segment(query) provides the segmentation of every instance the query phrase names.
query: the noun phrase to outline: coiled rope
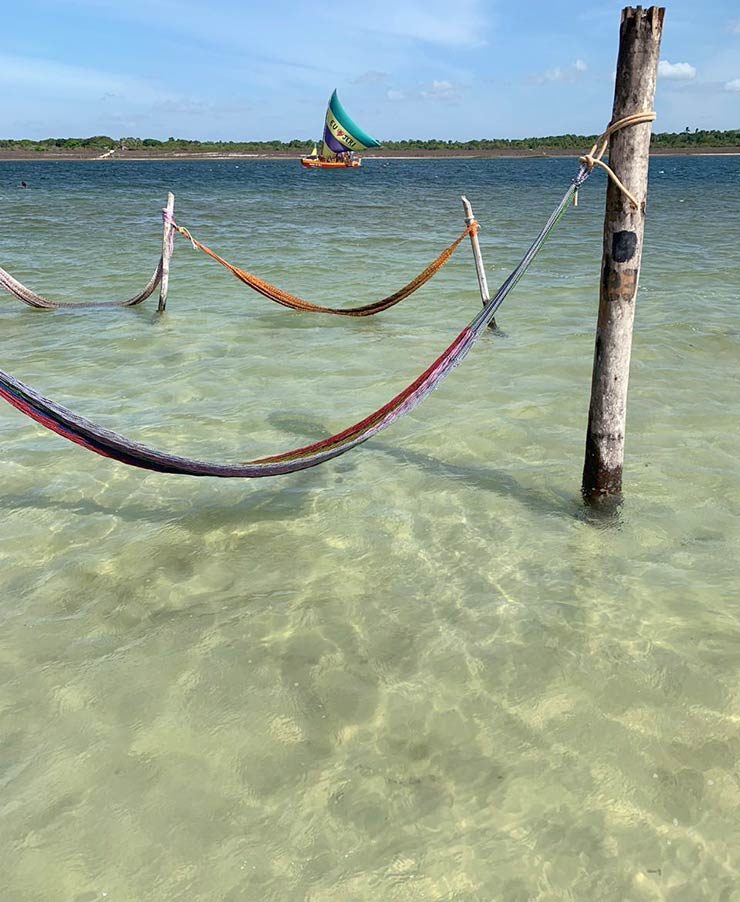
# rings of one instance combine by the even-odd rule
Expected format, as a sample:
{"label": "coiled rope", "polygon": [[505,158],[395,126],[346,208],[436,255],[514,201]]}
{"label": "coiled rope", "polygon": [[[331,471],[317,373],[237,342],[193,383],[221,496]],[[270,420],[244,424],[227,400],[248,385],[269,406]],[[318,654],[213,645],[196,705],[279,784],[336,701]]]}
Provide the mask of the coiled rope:
{"label": "coiled rope", "polygon": [[448,261],[466,237],[479,231],[479,224],[474,220],[451,245],[446,248],[438,257],[417,276],[401,289],[389,296],[374,302],[353,308],[334,308],[313,303],[300,298],[277,287],[253,274],[230,263],[211,249],[193,237],[189,230],[178,225],[165,209],[163,216],[166,222],[170,222],[176,232],[191,242],[194,247],[201,251],[227,269],[240,281],[267,298],[285,307],[305,312],[331,314],[341,316],[360,317],[369,316],[389,309],[408,297],[432,278]]}
{"label": "coiled rope", "polygon": [[[630,201],[634,209],[638,209],[639,205],[634,195],[630,192],[613,171],[602,159],[607,149],[612,135],[621,129],[639,124],[651,122],[656,119],[656,112],[650,111],[628,115],[610,124],[605,131],[601,134],[588,153],[580,157],[579,161],[591,171],[596,166],[604,170],[618,188]],[[577,193],[574,204],[577,205]]]}
{"label": "coiled rope", "polygon": [[415,380],[386,404],[355,424],[324,440],[282,453],[239,464],[209,463],[153,449],[98,426],[47,398],[0,369],[0,396],[26,415],[52,431],[98,454],[132,466],[163,473],[226,478],[244,477],[251,478],[283,475],[316,466],[343,454],[387,428],[402,416],[416,408],[462,361],[485,330],[506,297],[526,271],[548,236],[564,214],[578,189],[589,176],[590,169],[583,164],[578,174],[528,251],[497,292],[436,360]]}

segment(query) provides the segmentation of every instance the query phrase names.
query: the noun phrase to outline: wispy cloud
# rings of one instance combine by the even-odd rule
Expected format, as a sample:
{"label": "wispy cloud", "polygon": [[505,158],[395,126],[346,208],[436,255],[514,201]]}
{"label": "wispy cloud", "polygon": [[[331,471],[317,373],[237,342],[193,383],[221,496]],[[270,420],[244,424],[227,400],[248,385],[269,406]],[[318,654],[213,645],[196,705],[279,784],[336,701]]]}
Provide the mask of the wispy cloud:
{"label": "wispy cloud", "polygon": [[658,77],[668,80],[693,80],[697,74],[696,68],[692,65],[686,62],[672,63],[666,60],[660,60],[658,67]]}
{"label": "wispy cloud", "polygon": [[[486,5],[480,0],[456,0],[453,10],[447,0],[406,0],[400,3],[395,0],[377,1],[365,11],[373,17],[365,20],[365,25],[370,29],[416,41],[451,47],[479,47],[488,44],[487,35],[490,25],[484,11]],[[353,19],[361,21],[362,12],[353,9]]]}
{"label": "wispy cloud", "polygon": [[396,102],[401,101],[407,101],[418,104],[419,101],[446,102],[448,103],[460,101],[464,93],[463,87],[445,79],[435,79],[428,83],[410,88],[391,88],[386,91],[386,98],[390,101]]}
{"label": "wispy cloud", "polygon": [[244,103],[224,103],[213,101],[205,101],[193,98],[184,97],[180,98],[172,98],[153,104],[151,108],[153,113],[169,114],[187,116],[212,116],[243,115],[253,111],[253,105]]}
{"label": "wispy cloud", "polygon": [[[245,3],[241,0],[219,0],[211,15],[204,15],[202,3],[197,0],[127,0],[123,3],[112,3],[107,0],[66,0],[61,6],[76,9],[78,15],[85,14],[115,30],[117,23],[144,28],[157,41],[165,33],[171,38],[176,37],[180,48],[218,50],[223,54],[248,54],[250,67],[259,64],[273,71],[293,69],[299,72],[326,72],[325,60],[321,59],[322,42],[317,43],[319,63],[311,62],[311,55],[301,56],[293,51],[308,37],[318,40],[322,36],[316,34],[318,13],[312,10],[308,26],[304,17],[293,15],[292,4],[279,0],[260,5]],[[273,39],[276,32],[282,36],[280,40]],[[332,31],[325,40],[335,37]]]}
{"label": "wispy cloud", "polygon": [[422,88],[419,93],[422,98],[429,100],[441,100],[448,101],[460,98],[460,91],[450,82],[446,80],[434,80],[430,85]]}
{"label": "wispy cloud", "polygon": [[[43,125],[33,125],[36,135],[45,136],[47,130],[63,128],[81,132],[97,133],[110,128],[132,129],[155,126],[160,130],[164,121],[168,130],[181,127],[191,131],[201,121],[207,120],[213,123],[242,118],[252,110],[248,104],[218,99],[203,99],[174,92],[156,82],[114,71],[45,59],[0,53],[0,91],[13,98],[20,111],[19,98],[28,98],[27,104],[38,110],[50,108]],[[67,113],[66,118],[72,125],[56,125],[59,106],[78,111],[74,114]],[[15,128],[24,128],[21,118]]]}
{"label": "wispy cloud", "polygon": [[388,81],[389,76],[387,72],[372,71],[367,71],[356,77],[352,82],[352,84],[360,85],[365,84],[382,84]]}
{"label": "wispy cloud", "polygon": [[[378,0],[346,6],[275,0],[264,3],[218,0],[205,12],[202,0],[25,0],[3,4],[3,45],[0,49],[1,132],[10,137],[45,137],[49,134],[117,134],[270,139],[313,134],[321,119],[326,98],[335,86],[354,117],[376,135],[477,137],[492,130],[511,137],[589,129],[602,119],[606,78],[614,52],[615,9],[591,7],[575,15],[562,0],[539,5],[535,24],[530,7],[505,18],[499,0]],[[671,132],[687,125],[730,129],[737,126],[740,32],[739,0],[716,0],[713,16],[695,16],[685,2],[671,21],[671,55],[661,65],[661,128]],[[573,87],[584,88],[574,109]]]}
{"label": "wispy cloud", "polygon": [[0,54],[0,86],[4,86],[44,92],[69,99],[134,98],[140,101],[151,102],[164,101],[172,96],[142,79],[46,59]]}
{"label": "wispy cloud", "polygon": [[587,65],[582,59],[577,59],[572,65],[564,67],[558,66],[548,70],[539,75],[532,76],[529,81],[536,84],[542,84],[554,82],[566,82],[571,83],[579,79],[587,70]]}

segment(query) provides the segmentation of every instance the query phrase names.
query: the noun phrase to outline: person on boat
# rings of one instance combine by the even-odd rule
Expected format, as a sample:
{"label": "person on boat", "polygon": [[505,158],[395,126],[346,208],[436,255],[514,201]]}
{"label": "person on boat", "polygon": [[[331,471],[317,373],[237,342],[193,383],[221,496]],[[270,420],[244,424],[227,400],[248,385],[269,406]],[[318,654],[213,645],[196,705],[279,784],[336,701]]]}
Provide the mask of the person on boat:
{"label": "person on boat", "polygon": [[24,181],[21,181],[18,187],[23,189],[28,188],[28,184]]}

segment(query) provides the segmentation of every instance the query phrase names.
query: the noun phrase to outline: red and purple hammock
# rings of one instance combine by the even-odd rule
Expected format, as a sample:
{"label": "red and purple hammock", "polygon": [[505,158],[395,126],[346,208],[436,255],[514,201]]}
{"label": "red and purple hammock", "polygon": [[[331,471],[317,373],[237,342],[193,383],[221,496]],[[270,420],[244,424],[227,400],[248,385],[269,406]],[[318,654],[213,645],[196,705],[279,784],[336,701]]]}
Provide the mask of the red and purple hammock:
{"label": "red and purple hammock", "polygon": [[573,199],[575,193],[588,176],[589,170],[584,166],[517,267],[477,315],[458,335],[442,354],[413,382],[386,404],[355,424],[328,438],[297,449],[239,464],[210,463],[164,452],[148,447],[95,424],[47,398],[0,369],[0,396],[23,413],[48,429],[93,452],[128,465],[162,473],[227,478],[245,477],[250,478],[283,475],[312,467],[334,458],[366,441],[418,406],[450,373],[464,358],[492,320],[498,308],[529,266],[542,245]]}

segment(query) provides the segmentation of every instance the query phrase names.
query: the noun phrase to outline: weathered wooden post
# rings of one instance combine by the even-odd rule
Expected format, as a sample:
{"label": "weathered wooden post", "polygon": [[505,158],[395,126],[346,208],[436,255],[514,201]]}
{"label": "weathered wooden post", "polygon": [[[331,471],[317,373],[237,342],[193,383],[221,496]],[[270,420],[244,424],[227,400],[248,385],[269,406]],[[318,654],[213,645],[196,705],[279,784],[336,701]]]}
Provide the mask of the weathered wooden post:
{"label": "weathered wooden post", "polygon": [[[609,179],[606,201],[599,308],[582,488],[584,499],[591,504],[621,498],[628,382],[635,306],[641,262],[646,204],[651,123],[645,122],[618,130],[610,138],[609,166],[637,201],[638,207]],[[612,123],[631,114],[653,111],[660,43],[665,9],[657,7],[643,8],[626,7],[622,12]]]}
{"label": "weathered wooden post", "polygon": [[172,219],[174,211],[175,198],[173,192],[168,192],[167,204],[165,209],[166,213],[163,224],[162,253],[162,269],[158,310],[159,313],[164,312],[166,307],[168,291],[170,261],[173,250],[173,242],[174,236],[173,232]]}
{"label": "weathered wooden post", "polygon": [[[470,232],[470,238],[476,269],[477,276],[482,303],[484,306],[490,299],[486,275],[479,243],[476,231]],[[475,219],[470,202],[465,196],[461,197],[464,209],[466,226],[470,226]],[[495,319],[492,319],[488,328],[497,329]]]}

